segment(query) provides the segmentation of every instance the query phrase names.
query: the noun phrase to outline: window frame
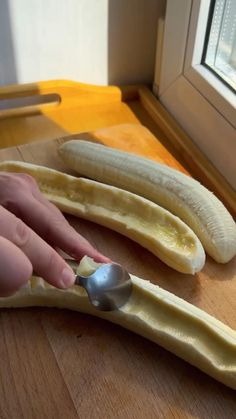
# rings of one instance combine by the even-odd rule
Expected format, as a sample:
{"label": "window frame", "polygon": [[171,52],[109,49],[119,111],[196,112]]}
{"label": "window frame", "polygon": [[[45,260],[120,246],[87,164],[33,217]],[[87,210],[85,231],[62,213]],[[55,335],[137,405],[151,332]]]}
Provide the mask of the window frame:
{"label": "window frame", "polygon": [[[156,69],[153,90],[158,96],[160,101],[175,118],[192,139],[232,186],[236,189],[236,172],[235,168],[236,144],[236,95],[208,69],[201,64],[205,33],[207,26],[209,4],[211,0],[167,0],[165,21],[163,25],[161,66]],[[156,47],[160,50],[160,44]]]}

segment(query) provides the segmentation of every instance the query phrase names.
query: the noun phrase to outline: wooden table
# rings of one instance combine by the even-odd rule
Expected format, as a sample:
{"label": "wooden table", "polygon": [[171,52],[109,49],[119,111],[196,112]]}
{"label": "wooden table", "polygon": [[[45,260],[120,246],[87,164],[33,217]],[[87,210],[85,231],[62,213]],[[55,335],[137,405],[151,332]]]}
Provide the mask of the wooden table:
{"label": "wooden table", "polygon": [[[24,309],[1,310],[0,317],[0,419],[41,418],[69,419],[76,418],[87,419],[130,418],[138,419],[147,418],[236,418],[236,396],[234,391],[226,387],[155,344],[120,327],[91,316],[59,309],[28,308]],[[71,217],[67,217],[72,225],[103,252],[124,265],[130,272],[156,283],[208,312],[235,329],[236,325],[236,259],[224,266],[217,264],[209,258],[202,272],[194,276],[180,274],[165,266],[155,257],[135,243],[109,230],[89,222]],[[57,155],[57,147],[64,139],[25,145],[0,151],[0,160],[8,159],[23,160],[49,166],[62,170],[67,170]],[[138,140],[132,151],[141,153],[149,148],[151,140],[148,135],[141,151]],[[153,152],[152,158],[159,158],[157,149],[150,147]],[[109,143],[109,138],[103,136],[103,142]],[[163,159],[169,153],[163,150]],[[113,145],[122,147],[122,142]]]}

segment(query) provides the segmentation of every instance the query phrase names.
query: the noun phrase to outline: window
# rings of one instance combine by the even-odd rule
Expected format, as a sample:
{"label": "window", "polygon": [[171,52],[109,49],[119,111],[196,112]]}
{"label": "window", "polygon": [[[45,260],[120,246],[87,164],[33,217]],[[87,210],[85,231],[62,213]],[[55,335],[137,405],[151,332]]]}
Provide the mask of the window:
{"label": "window", "polygon": [[226,83],[231,88],[236,91],[236,0],[216,0],[211,2],[208,21],[205,43],[203,53],[202,64],[207,66],[210,69]]}
{"label": "window", "polygon": [[[234,80],[234,63],[235,33],[232,22],[235,22],[232,11],[230,15],[231,22],[229,26],[226,10],[231,10],[235,8],[235,0],[230,1],[190,0],[167,0],[166,14],[164,24],[162,54],[160,70],[156,72],[154,83],[154,90],[163,104],[179,123],[203,152],[236,190],[236,97],[233,86]],[[220,25],[217,26],[218,31],[213,53],[213,36],[209,36],[209,27],[216,29],[218,16],[214,19],[214,8],[221,3],[222,12]],[[229,54],[229,49],[225,48],[226,53],[223,57],[222,49],[226,39],[232,50]],[[228,86],[230,78],[232,85]],[[209,64],[211,48],[211,62]]]}

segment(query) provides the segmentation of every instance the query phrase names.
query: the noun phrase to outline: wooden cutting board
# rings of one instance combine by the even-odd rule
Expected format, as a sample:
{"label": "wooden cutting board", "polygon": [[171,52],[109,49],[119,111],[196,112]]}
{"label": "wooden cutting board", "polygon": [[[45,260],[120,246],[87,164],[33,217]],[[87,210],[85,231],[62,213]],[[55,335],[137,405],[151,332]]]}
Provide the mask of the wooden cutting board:
{"label": "wooden cutting board", "polygon": [[[226,387],[160,347],[139,336],[111,323],[86,315],[65,310],[40,308],[1,310],[0,317],[0,418],[64,418],[68,419],[77,418],[85,419],[102,418],[205,418],[236,418],[236,397],[234,391]],[[104,253],[124,266],[134,274],[151,281],[196,305],[235,329],[236,325],[236,258],[226,265],[219,265],[209,257],[202,272],[194,276],[180,274],[169,268],[142,247],[118,234],[98,225],[73,217],[68,217],[71,224]],[[123,126],[100,130],[93,133],[80,134],[76,137],[94,140],[149,157],[185,171],[149,131],[140,126],[123,125]],[[0,151],[0,160],[8,159],[21,160],[44,165],[71,173],[57,156],[57,147],[67,138],[6,149]]]}

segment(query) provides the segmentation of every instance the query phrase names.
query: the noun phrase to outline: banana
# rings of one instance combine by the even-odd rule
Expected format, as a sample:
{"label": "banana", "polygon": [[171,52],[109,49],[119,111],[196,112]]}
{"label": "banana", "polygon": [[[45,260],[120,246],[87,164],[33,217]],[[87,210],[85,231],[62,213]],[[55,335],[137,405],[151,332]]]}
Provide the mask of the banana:
{"label": "banana", "polygon": [[201,270],[205,262],[205,252],[199,240],[190,228],[177,217],[147,199],[121,189],[94,181],[75,177],[44,167],[21,162],[7,161],[0,163],[0,170],[5,171],[27,173],[35,178],[42,193],[53,203],[64,212],[84,218],[110,228],[130,238],[149,250],[169,266],[180,272],[193,274]]}
{"label": "banana", "polygon": [[236,254],[236,225],[231,215],[217,197],[198,182],[190,177],[168,166],[129,153],[116,150],[100,144],[79,140],[72,140],[65,143],[60,147],[59,154],[67,165],[84,176],[125,189],[148,199],[165,208],[183,220],[196,233],[208,254],[219,263],[225,263],[231,260]]}
{"label": "banana", "polygon": [[[32,278],[29,283],[10,297],[0,298],[0,307],[20,307],[41,306],[65,308],[97,316],[122,326],[158,344],[231,388],[236,390],[236,332],[200,309],[158,286],[131,274],[133,288],[131,296],[127,303],[119,309],[111,312],[98,311],[90,304],[85,290],[78,286],[74,286],[65,291],[53,287],[37,277]],[[76,272],[86,276],[96,269],[96,264],[91,262],[86,256],[81,262],[79,266],[75,264]]]}

